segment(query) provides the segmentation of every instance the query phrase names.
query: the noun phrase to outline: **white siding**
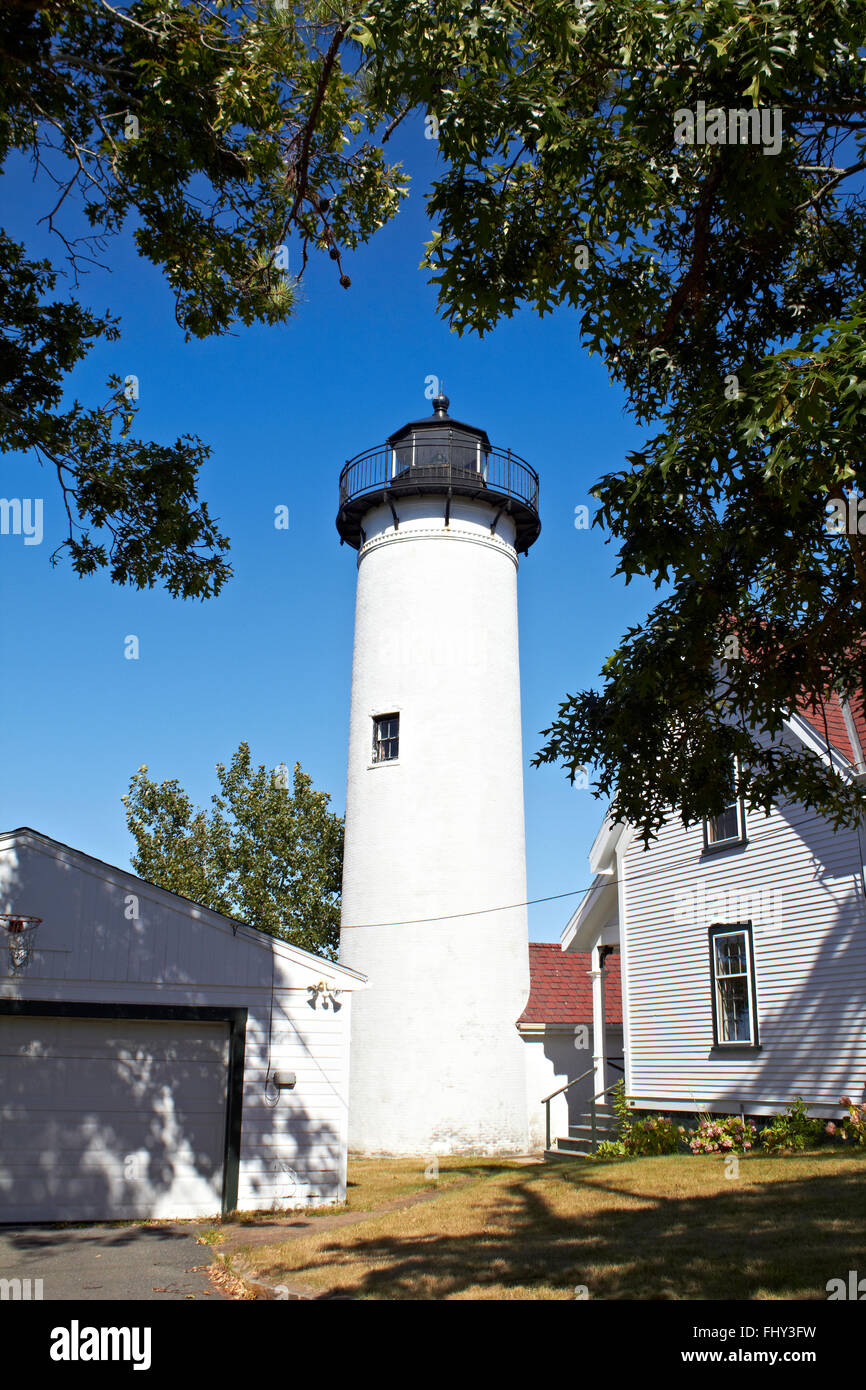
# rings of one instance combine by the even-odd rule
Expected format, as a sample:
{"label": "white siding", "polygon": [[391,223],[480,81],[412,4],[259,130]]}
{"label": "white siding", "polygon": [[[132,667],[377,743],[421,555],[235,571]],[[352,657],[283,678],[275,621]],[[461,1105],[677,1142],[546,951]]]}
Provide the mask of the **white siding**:
{"label": "white siding", "polygon": [[[823,819],[796,806],[774,811],[768,818],[757,812],[748,813],[748,844],[704,855],[702,828],[668,824],[648,851],[635,839],[623,851],[618,871],[625,880],[620,902],[628,1092],[641,1106],[767,1112],[781,1108],[799,1094],[821,1113],[837,1113],[842,1093],[860,1096],[866,1071],[866,917],[856,831],[835,831]],[[713,922],[752,920],[761,1051],[736,1055],[714,1053],[708,929]]]}
{"label": "white siding", "polygon": [[[0,837],[0,909],[43,917],[32,962],[20,977],[9,976],[5,941],[0,938],[0,999],[102,1004],[216,1006],[247,1009],[238,1209],[329,1204],[345,1199],[348,1098],[348,1042],[352,991],[364,982],[339,967],[240,925],[235,933],[229,920],[43,837],[21,832]],[[264,1084],[269,1071],[295,1071],[296,1087],[276,1094]],[[324,977],[342,992],[334,1001],[315,994],[311,987]]]}

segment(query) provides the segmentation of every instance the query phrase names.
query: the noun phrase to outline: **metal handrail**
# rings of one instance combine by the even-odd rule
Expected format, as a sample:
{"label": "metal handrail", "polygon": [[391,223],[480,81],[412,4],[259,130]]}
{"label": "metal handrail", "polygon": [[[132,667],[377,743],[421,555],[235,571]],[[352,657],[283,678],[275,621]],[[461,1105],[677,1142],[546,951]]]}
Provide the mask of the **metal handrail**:
{"label": "metal handrail", "polygon": [[542,1103],[546,1104],[556,1096],[567,1090],[576,1083],[592,1073],[595,1069],[593,1066],[579,1076],[553,1092],[548,1096],[542,1099]]}
{"label": "metal handrail", "polygon": [[[595,1066],[589,1068],[583,1073],[551,1093],[540,1102],[546,1106],[546,1149],[550,1149],[551,1138],[550,1123],[550,1100],[563,1093],[595,1071]],[[591,1113],[593,1120],[593,1137],[595,1134],[595,1117],[594,1106],[597,1098],[608,1092],[603,1090],[591,1099]],[[607,1064],[615,1067],[619,1070],[623,1070],[614,1059],[607,1059]],[[617,1083],[606,1089],[611,1091]]]}
{"label": "metal handrail", "polygon": [[597,1113],[596,1102],[618,1086],[621,1082],[617,1081],[612,1084],[592,1097],[590,1103],[591,1129],[591,1144],[593,1154],[597,1151],[598,1144],[597,1135]]}
{"label": "metal handrail", "polygon": [[[618,1081],[613,1083],[602,1091],[599,1091],[596,1095],[592,1097],[593,1101],[606,1094],[617,1086],[619,1083]],[[608,1058],[606,1061],[607,1065],[615,1067],[618,1070],[624,1071],[624,1068],[620,1068],[616,1061]]]}
{"label": "metal handrail", "polygon": [[542,1100],[546,1110],[546,1150],[550,1150],[551,1142],[550,1115],[550,1101],[558,1095],[568,1090],[572,1086],[594,1072],[595,1068],[593,1066],[580,1075],[556,1090]]}

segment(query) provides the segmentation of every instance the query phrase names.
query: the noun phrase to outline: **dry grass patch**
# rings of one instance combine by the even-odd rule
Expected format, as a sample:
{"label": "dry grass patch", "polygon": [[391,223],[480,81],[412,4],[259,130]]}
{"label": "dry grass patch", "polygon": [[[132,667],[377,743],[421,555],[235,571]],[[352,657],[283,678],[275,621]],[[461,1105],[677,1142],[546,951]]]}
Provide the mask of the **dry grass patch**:
{"label": "dry grass patch", "polygon": [[489,1158],[443,1157],[437,1160],[438,1177],[430,1177],[427,1161],[419,1158],[399,1159],[350,1158],[347,1188],[347,1202],[341,1211],[369,1211],[392,1201],[422,1193],[443,1192],[455,1186],[508,1169],[518,1169],[520,1165],[493,1160]]}
{"label": "dry grass patch", "polygon": [[253,1211],[234,1212],[212,1223],[213,1228],[278,1225],[296,1218],[307,1220],[354,1213],[365,1213],[384,1205],[423,1193],[433,1194],[478,1177],[518,1165],[482,1157],[443,1157],[438,1160],[438,1178],[428,1177],[428,1160],[421,1158],[391,1159],[350,1158],[346,1202],[342,1204],[275,1212],[271,1207]]}
{"label": "dry grass patch", "polygon": [[[321,1294],[390,1299],[574,1299],[576,1286],[586,1285],[591,1299],[825,1299],[826,1281],[862,1264],[866,1215],[866,1154],[822,1151],[797,1156],[741,1159],[738,1179],[726,1179],[723,1159],[691,1156],[528,1167],[486,1160],[442,1164],[437,1200],[384,1212],[360,1225],[312,1232],[289,1242],[260,1246],[249,1255],[257,1279],[291,1285],[293,1278]],[[351,1171],[360,1191],[399,1197],[420,1189],[410,1161],[366,1160]]]}

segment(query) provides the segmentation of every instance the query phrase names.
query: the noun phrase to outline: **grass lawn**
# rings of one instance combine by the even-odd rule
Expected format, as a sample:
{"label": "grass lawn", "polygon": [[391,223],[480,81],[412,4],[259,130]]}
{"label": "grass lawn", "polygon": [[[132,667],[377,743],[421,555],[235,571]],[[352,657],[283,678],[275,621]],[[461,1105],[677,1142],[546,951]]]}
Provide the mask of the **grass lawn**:
{"label": "grass lawn", "polygon": [[[301,1209],[293,1214],[304,1219],[333,1217],[340,1214],[366,1212],[390,1202],[422,1192],[443,1191],[458,1183],[493,1172],[501,1172],[506,1165],[486,1158],[461,1157],[438,1159],[438,1181],[434,1182],[425,1176],[426,1165],[423,1159],[390,1160],[357,1158],[350,1161],[347,1185],[347,1200],[343,1205]],[[221,1218],[216,1229],[251,1225],[274,1224],[279,1220],[269,1208],[258,1212],[238,1212]]]}
{"label": "grass lawn", "polygon": [[526,1166],[486,1159],[441,1160],[438,1186],[424,1177],[424,1160],[357,1160],[350,1164],[350,1199],[343,1211],[369,1211],[387,1201],[437,1187],[435,1200],[391,1209],[357,1225],[319,1226],[301,1236],[240,1251],[254,1278],[312,1292],[379,1299],[575,1299],[576,1286],[586,1286],[589,1299],[826,1299],[826,1282],[866,1263],[866,1152],[824,1149],[803,1155],[742,1158],[737,1179],[726,1179],[724,1159],[692,1156],[569,1162]]}

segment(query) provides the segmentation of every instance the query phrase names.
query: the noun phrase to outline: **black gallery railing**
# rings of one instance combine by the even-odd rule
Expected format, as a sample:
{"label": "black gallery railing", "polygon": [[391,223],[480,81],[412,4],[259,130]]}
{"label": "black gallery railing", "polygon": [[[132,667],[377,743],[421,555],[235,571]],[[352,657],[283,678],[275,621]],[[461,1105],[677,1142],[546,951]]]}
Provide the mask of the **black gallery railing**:
{"label": "black gallery railing", "polygon": [[455,437],[444,431],[431,438],[431,432],[426,431],[392,445],[382,445],[358,455],[347,462],[340,475],[340,507],[344,506],[356,498],[377,491],[415,491],[433,483],[439,489],[450,485],[460,492],[475,488],[514,498],[537,512],[539,496],[539,478],[530,465],[511,451],[483,447],[480,441],[468,439],[466,435]]}

